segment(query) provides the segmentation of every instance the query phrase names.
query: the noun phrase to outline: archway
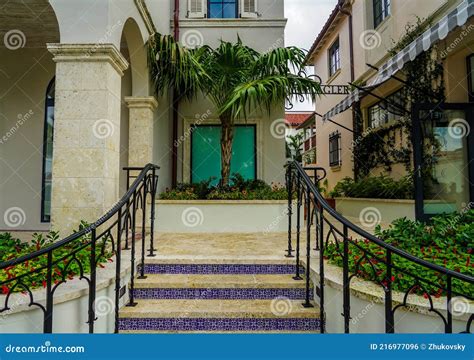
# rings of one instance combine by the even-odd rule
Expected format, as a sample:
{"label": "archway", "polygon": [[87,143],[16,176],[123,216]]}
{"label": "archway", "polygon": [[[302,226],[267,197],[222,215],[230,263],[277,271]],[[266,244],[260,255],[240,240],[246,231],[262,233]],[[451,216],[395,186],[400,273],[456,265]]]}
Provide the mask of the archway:
{"label": "archway", "polygon": [[[41,231],[50,229],[49,216],[44,216],[45,204],[49,207],[49,200],[44,195],[44,133],[48,99],[51,100],[51,92],[46,91],[56,71],[56,66],[46,47],[47,43],[59,42],[60,34],[58,22],[54,11],[48,0],[32,0],[27,3],[15,1],[3,5],[0,14],[0,56],[0,131],[2,135],[0,146],[0,231]],[[22,233],[16,234],[21,237]]]}
{"label": "archway", "polygon": [[[120,168],[128,165],[133,166],[142,166],[151,161],[151,152],[153,140],[153,104],[154,98],[149,97],[149,77],[147,65],[147,55],[144,40],[139,27],[134,19],[130,18],[125,22],[123,29],[120,49],[121,53],[129,63],[129,67],[124,73],[122,78],[121,97],[121,109],[120,130],[121,134],[120,145]],[[119,185],[121,195],[125,192],[127,180],[125,171],[121,171]]]}

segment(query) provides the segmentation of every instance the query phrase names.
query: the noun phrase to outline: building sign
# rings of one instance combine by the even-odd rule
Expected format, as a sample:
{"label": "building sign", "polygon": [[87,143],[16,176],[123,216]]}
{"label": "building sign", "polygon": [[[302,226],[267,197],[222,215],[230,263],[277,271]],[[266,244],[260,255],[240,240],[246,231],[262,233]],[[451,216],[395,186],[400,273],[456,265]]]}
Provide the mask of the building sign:
{"label": "building sign", "polygon": [[347,85],[321,85],[322,94],[327,95],[349,95],[350,91],[349,86]]}

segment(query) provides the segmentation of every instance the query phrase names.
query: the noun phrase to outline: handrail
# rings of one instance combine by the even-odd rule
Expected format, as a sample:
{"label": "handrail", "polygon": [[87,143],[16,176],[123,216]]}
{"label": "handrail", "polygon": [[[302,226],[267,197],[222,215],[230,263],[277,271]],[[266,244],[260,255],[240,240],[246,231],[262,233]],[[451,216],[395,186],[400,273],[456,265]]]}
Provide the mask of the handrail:
{"label": "handrail", "polygon": [[[329,205],[318,190],[317,183],[325,178],[326,171],[319,167],[303,168],[296,160],[286,164],[286,177],[288,196],[288,240],[287,257],[293,257],[292,237],[293,231],[292,222],[294,193],[296,193],[296,245],[295,280],[303,280],[300,274],[301,209],[304,205],[306,217],[306,297],[303,306],[311,306],[310,299],[311,286],[309,282],[311,263],[311,226],[315,223],[316,246],[314,250],[319,250],[319,287],[316,287],[316,295],[319,299],[321,326],[321,333],[325,332],[326,325],[325,288],[325,255],[326,247],[330,246],[332,236],[339,261],[342,260],[342,286],[343,308],[341,314],[344,318],[344,333],[350,333],[351,305],[350,283],[352,279],[362,273],[365,264],[371,268],[370,273],[364,274],[384,289],[385,329],[386,333],[395,333],[395,312],[402,307],[406,307],[409,294],[416,289],[422,290],[429,303],[429,310],[443,320],[446,334],[453,332],[453,313],[455,296],[460,296],[466,301],[473,300],[471,293],[464,291],[464,287],[474,283],[474,277],[452,270],[417,257],[382,240],[349,221]],[[411,279],[401,291],[404,295],[401,303],[393,306],[392,286],[396,273],[403,274]],[[438,275],[436,281],[419,274],[415,270],[406,269],[393,261],[393,254],[413,264]],[[446,293],[446,315],[434,307],[434,303],[429,289],[438,289],[438,294]],[[373,244],[380,248],[378,252],[357,243],[359,239]],[[350,267],[350,253],[355,248],[361,252]],[[465,332],[470,332],[474,319],[474,314],[471,314],[466,324]],[[314,171],[314,183],[306,171]],[[349,231],[362,238],[354,240]],[[318,176],[318,171],[322,171],[324,175]]]}
{"label": "handrail", "polygon": [[[25,292],[29,297],[29,306],[35,306],[44,312],[43,331],[49,333],[53,332],[54,296],[57,288],[71,277],[86,281],[89,289],[88,296],[88,323],[89,333],[94,333],[94,324],[97,319],[95,315],[96,311],[97,271],[97,266],[115,256],[115,285],[114,289],[115,307],[115,325],[114,332],[118,332],[120,327],[119,318],[120,298],[124,295],[122,283],[122,250],[130,250],[130,274],[127,306],[133,306],[137,304],[134,300],[134,284],[135,274],[137,270],[135,245],[138,226],[141,231],[141,247],[139,263],[140,278],[145,278],[145,254],[147,230],[149,225],[149,247],[147,256],[151,257],[155,256],[154,239],[155,204],[158,182],[158,166],[151,164],[146,164],[141,170],[133,183],[119,201],[103,216],[90,225],[52,244],[26,255],[0,263],[0,270],[5,271],[8,277],[0,282],[4,297],[4,304],[0,306],[0,314],[10,309],[11,295],[15,292]],[[41,281],[46,291],[46,300],[38,302],[34,300],[37,293],[33,291]],[[34,268],[27,264],[34,259],[47,260]],[[20,264],[24,266],[20,272],[8,273],[11,269]],[[147,196],[151,196],[151,204],[149,213],[147,203]],[[67,248],[66,254],[54,251]],[[126,247],[122,248],[122,238],[124,238]],[[131,239],[131,248],[127,247],[129,238]],[[74,270],[70,269],[72,264],[78,267]],[[100,234],[96,230],[103,225]],[[151,217],[147,224],[147,216]],[[137,224],[137,220],[141,220],[141,224]],[[90,270],[85,270],[86,264]]]}
{"label": "handrail", "polygon": [[148,172],[153,169],[157,170],[161,167],[151,164],[147,164],[144,168],[140,168],[142,171],[125,194],[107,213],[92,224],[80,231],[74,233],[48,247],[43,248],[27,255],[14,259],[0,263],[0,270],[7,268],[43,255],[51,251],[53,251],[89,233],[104,223],[117,213],[118,209],[124,206],[129,201],[133,194],[145,177]]}
{"label": "handrail", "polygon": [[325,199],[321,195],[314,184],[298,162],[295,162],[293,165],[302,177],[305,183],[322,206],[330,215],[343,224],[366,239],[386,249],[390,250],[394,253],[418,264],[439,272],[452,276],[461,280],[474,283],[474,277],[448,269],[419,258],[407,252],[387,243],[349,221],[329,205]]}

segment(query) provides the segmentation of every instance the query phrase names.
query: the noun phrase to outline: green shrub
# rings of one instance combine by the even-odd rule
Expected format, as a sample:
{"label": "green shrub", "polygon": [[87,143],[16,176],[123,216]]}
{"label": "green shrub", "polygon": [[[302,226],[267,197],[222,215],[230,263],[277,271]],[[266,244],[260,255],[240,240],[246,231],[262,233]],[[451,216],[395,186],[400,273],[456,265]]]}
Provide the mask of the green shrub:
{"label": "green shrub", "polygon": [[[89,244],[91,239],[90,233],[64,246],[57,249],[52,252],[53,258],[53,263],[57,261],[59,262],[52,267],[52,280],[55,285],[64,280],[71,280],[76,276],[81,275],[81,265],[84,274],[90,273],[90,256],[91,248]],[[59,240],[59,233],[52,231],[45,235],[41,233],[35,233],[31,242],[23,242],[18,239],[12,237],[11,233],[0,233],[0,263],[27,255],[44,248],[51,246],[55,241]],[[30,290],[39,287],[46,287],[46,269],[39,270],[47,265],[47,254],[16,265],[8,267],[0,271],[0,283],[24,274],[30,274],[22,278],[21,283],[30,288]],[[111,250],[107,248],[107,239],[102,238],[97,242],[96,253],[96,261],[98,267],[104,267],[104,263],[108,261],[111,262],[113,254]],[[0,293],[7,294],[16,282],[13,282],[1,285]],[[79,231],[90,225],[82,221],[79,227]],[[19,286],[14,289],[15,292],[26,291],[25,287]],[[70,253],[76,252],[74,258]]]}
{"label": "green shrub", "polygon": [[[382,240],[419,258],[452,270],[469,275],[474,277],[474,265],[471,259],[474,247],[474,209],[457,215],[457,213],[437,216],[428,224],[402,218],[393,222],[389,229],[383,230],[378,227],[375,234]],[[385,250],[379,246],[366,240],[353,240],[357,245],[373,254],[364,258],[364,252],[353,243],[349,242],[349,268],[351,273],[357,273],[361,278],[374,281],[376,277],[380,282],[385,281],[385,264],[378,264],[385,259]],[[392,260],[395,266],[427,280],[445,287],[446,281],[445,276],[427,268],[416,264],[398,255],[392,255]],[[393,290],[404,292],[416,283],[413,277],[394,269],[391,280]],[[329,243],[325,250],[325,257],[331,263],[342,267],[342,245],[338,246],[334,243]],[[427,297],[427,293],[436,297],[444,295],[441,289],[434,286],[421,283],[422,286],[414,288],[414,292]],[[474,297],[474,286],[453,279],[453,290]],[[355,269],[358,261],[360,261],[359,270]]]}
{"label": "green shrub", "polygon": [[263,180],[246,180],[239,174],[233,174],[230,185],[226,186],[212,186],[211,183],[214,179],[210,179],[202,182],[190,184],[180,184],[174,189],[168,189],[160,195],[160,199],[167,200],[286,200],[288,195],[285,187],[278,184],[267,185]]}
{"label": "green shrub", "polygon": [[331,198],[332,197],[372,198],[389,199],[414,199],[414,185],[411,176],[404,177],[399,180],[395,180],[387,176],[381,175],[376,177],[367,177],[356,181],[348,177],[345,178],[336,184],[334,188],[330,193]]}

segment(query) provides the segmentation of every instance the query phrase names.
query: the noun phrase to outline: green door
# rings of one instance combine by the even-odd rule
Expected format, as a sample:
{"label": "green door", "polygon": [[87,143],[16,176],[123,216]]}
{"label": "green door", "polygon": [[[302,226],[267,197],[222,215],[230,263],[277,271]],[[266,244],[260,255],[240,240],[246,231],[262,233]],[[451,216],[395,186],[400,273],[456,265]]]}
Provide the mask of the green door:
{"label": "green door", "polygon": [[[199,182],[214,177],[212,184],[217,184],[220,178],[221,166],[220,141],[221,131],[221,127],[216,125],[200,125],[195,128],[192,133],[191,160],[191,182]],[[235,173],[239,173],[246,179],[256,179],[255,132],[255,125],[239,125],[235,127],[232,151],[231,170],[231,175]]]}

